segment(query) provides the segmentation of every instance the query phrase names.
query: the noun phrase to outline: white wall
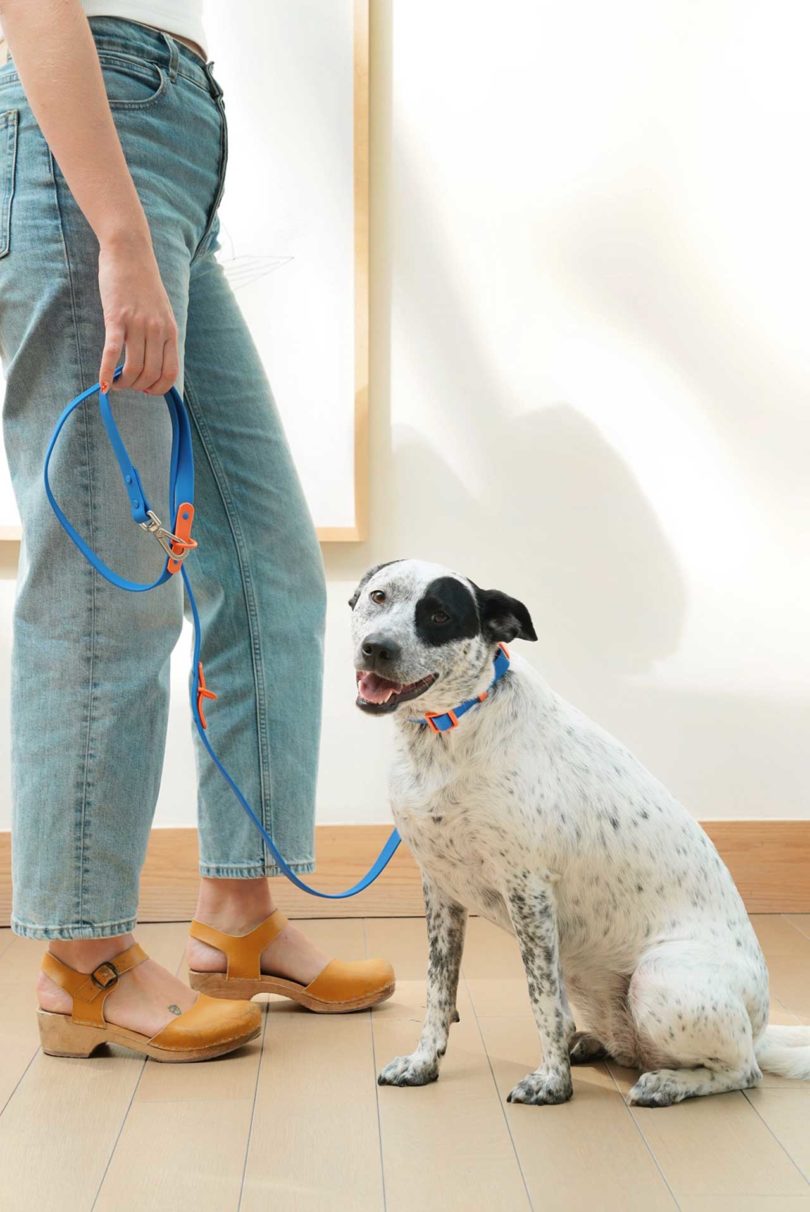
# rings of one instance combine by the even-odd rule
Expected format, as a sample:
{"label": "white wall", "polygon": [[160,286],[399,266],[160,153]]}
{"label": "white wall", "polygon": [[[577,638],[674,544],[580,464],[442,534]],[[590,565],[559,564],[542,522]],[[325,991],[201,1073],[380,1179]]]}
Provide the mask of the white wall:
{"label": "white wall", "polygon": [[[355,711],[346,600],[365,566],[408,554],[438,559],[528,602],[541,642],[521,647],[557,687],[621,736],[702,818],[807,816],[809,509],[808,317],[810,174],[803,150],[810,117],[802,57],[810,22],[803,6],[785,2],[631,3],[453,3],[443,0],[373,3],[372,536],[367,544],[326,549],[330,587],[320,821],[386,820],[385,771],[391,726]],[[192,772],[181,681],[172,733],[184,742],[165,779],[158,820],[165,825],[193,820]],[[11,583],[0,581],[0,663],[7,668]]]}

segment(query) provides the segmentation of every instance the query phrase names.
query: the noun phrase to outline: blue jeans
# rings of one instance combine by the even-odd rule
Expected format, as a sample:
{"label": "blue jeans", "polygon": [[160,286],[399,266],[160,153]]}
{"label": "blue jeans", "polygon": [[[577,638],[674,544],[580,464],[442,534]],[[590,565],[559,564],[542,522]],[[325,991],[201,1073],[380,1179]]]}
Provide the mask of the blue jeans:
{"label": "blue jeans", "polygon": [[[86,938],[118,935],[134,928],[139,883],[163,765],[169,700],[169,664],[187,609],[179,576],[147,594],[127,594],[102,581],[71,543],[49,508],[41,472],[47,441],[63,405],[96,380],[105,335],[97,279],[98,245],[32,115],[12,60],[0,69],[0,353],[7,380],[3,420],[5,444],[23,528],[12,654],[13,930],[33,938]],[[200,545],[186,563],[202,617],[205,679],[218,696],[207,713],[211,741],[290,863],[299,873],[312,871],[314,807],[321,710],[325,586],[321,552],[267,379],[231,289],[215,256],[227,152],[227,132],[222,94],[208,64],[170,36],[126,20],[98,16],[91,23],[119,136],[148,219],[158,263],[178,323],[181,368],[177,383],[191,415],[197,477],[195,535]],[[64,511],[105,562],[133,579],[151,580],[163,564],[161,549],[152,537],[132,524],[123,487],[93,399],[68,422],[55,456],[51,482]],[[201,874],[211,877],[250,878],[277,873],[256,830],[195,738]],[[115,416],[157,515],[166,520],[170,427],[163,399],[123,390],[111,393]]]}

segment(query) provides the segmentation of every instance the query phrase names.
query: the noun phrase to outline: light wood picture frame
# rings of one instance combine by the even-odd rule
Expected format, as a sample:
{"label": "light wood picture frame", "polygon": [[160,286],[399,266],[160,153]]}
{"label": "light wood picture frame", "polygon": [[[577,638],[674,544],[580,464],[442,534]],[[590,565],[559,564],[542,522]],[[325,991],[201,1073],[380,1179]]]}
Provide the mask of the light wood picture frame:
{"label": "light wood picture frame", "polygon": [[[348,239],[351,263],[342,282],[331,281],[332,298],[339,302],[341,330],[354,348],[346,356],[354,358],[339,399],[323,400],[321,420],[334,421],[334,408],[340,408],[340,440],[323,438],[336,462],[322,474],[305,465],[309,453],[296,430],[302,405],[295,397],[294,352],[287,367],[269,364],[261,343],[273,315],[265,322],[258,293],[269,281],[276,308],[282,308],[285,297],[285,273],[302,272],[306,253],[296,268],[295,231],[291,239],[293,254],[286,257],[284,226],[274,233],[272,223],[257,257],[247,237],[242,244],[228,232],[229,192],[238,199],[240,192],[239,142],[232,137],[227,182],[221,209],[222,225],[220,256],[260,348],[310,504],[321,543],[363,541],[368,531],[369,286],[369,0],[309,0],[309,27],[293,0],[236,0],[228,6],[227,25],[238,27],[241,46],[259,45],[254,61],[248,58],[245,75],[255,80],[260,56],[269,72],[275,54],[296,53],[296,79],[311,65],[312,78],[299,81],[302,92],[310,88],[313,109],[306,120],[325,120],[328,93],[318,94],[317,45],[309,57],[305,37],[308,27],[316,37],[318,5],[330,22],[334,45],[334,76],[331,97],[341,94],[347,111],[334,121],[341,154],[345,152],[350,194],[345,211],[350,216],[351,232],[340,232],[342,246]],[[238,133],[240,120],[239,78],[235,47],[228,46],[223,6],[207,3],[205,13],[215,74],[223,86],[227,111],[230,97],[229,127]],[[0,448],[0,541],[19,541],[20,527],[4,456]],[[289,122],[278,142],[289,148],[293,120],[268,101],[264,122],[271,145],[275,128]],[[339,503],[332,518],[329,504],[312,498],[323,496],[324,476],[334,476]],[[284,21],[296,23],[289,40],[284,37]],[[54,418],[67,400],[54,402]],[[238,213],[232,226],[243,235]],[[250,99],[256,105],[255,87]]]}

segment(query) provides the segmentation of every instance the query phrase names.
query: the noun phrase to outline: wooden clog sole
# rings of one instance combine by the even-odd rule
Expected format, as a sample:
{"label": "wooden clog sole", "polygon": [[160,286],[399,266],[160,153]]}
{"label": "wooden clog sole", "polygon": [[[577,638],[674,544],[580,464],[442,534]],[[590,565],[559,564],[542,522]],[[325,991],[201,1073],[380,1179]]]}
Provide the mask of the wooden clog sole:
{"label": "wooden clog sole", "polygon": [[264,975],[258,978],[228,978],[224,973],[200,972],[190,970],[189,981],[192,988],[212,996],[243,1000],[249,1000],[258,994],[265,993],[286,997],[317,1013],[345,1013],[370,1008],[388,999],[395,990],[395,982],[356,998],[343,1001],[328,1001],[308,994],[305,985],[279,977]]}
{"label": "wooden clog sole", "polygon": [[114,1024],[99,1027],[73,1022],[70,1015],[51,1012],[40,1009],[38,1015],[41,1045],[47,1055],[63,1057],[87,1058],[102,1044],[119,1044],[161,1062],[176,1063],[207,1060],[234,1051],[260,1034],[261,1024],[249,1033],[207,1046],[194,1049],[172,1050],[153,1045],[147,1036]]}

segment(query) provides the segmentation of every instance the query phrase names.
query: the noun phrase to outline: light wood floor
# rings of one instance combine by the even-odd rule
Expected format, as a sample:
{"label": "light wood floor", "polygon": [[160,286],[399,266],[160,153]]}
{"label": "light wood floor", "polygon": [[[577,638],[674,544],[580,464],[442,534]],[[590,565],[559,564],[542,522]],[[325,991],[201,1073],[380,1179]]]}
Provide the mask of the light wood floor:
{"label": "light wood floor", "polygon": [[[315,1016],[277,1000],[268,1006],[262,1040],[230,1058],[196,1065],[167,1066],[114,1050],[84,1061],[48,1058],[38,1050],[31,988],[42,945],[0,931],[0,1203],[3,1212],[205,1210],[341,1212],[506,1209],[580,1210],[686,1209],[690,1212],[810,1212],[810,1084],[767,1077],[758,1090],[699,1099],[670,1109],[628,1109],[622,1097],[635,1075],[611,1065],[575,1069],[575,1099],[561,1108],[510,1107],[503,1099],[512,1085],[537,1063],[537,1045],[519,960],[512,940],[479,919],[470,920],[459,1014],[439,1083],[420,1089],[379,1089],[374,1080],[379,1063],[413,1049],[422,1017],[425,960],[424,923],[419,918],[312,921],[306,927],[323,947],[346,958],[382,953],[396,964],[399,981],[395,998],[376,1011],[347,1016]],[[775,1022],[810,1022],[810,915],[755,917],[770,966]],[[142,926],[138,938],[162,963],[179,968],[185,939],[184,925]]]}

